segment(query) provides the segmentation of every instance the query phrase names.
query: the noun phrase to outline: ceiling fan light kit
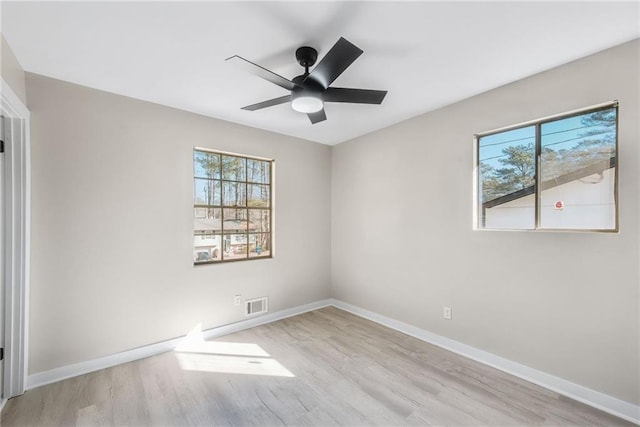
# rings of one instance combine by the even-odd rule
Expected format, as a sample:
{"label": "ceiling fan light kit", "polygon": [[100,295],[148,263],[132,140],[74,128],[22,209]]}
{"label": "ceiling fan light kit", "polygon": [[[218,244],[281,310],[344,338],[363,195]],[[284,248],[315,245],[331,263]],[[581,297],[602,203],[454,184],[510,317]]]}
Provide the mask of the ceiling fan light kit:
{"label": "ceiling fan light kit", "polygon": [[388,91],[329,87],[363,52],[363,51],[345,39],[341,37],[312,71],[308,69],[315,64],[318,54],[317,50],[308,46],[304,46],[297,49],[295,55],[299,64],[305,68],[305,73],[289,80],[269,70],[239,56],[235,55],[227,59],[238,63],[251,73],[281,87],[290,91],[290,95],[280,97],[243,107],[243,110],[253,111],[289,102],[293,110],[307,114],[312,124],[326,120],[324,109],[324,102],[334,102],[368,104],[381,104]]}
{"label": "ceiling fan light kit", "polygon": [[298,112],[305,113],[314,113],[319,111],[323,109],[323,103],[321,99],[317,97],[313,96],[305,95],[301,93],[299,94],[292,93],[291,100],[291,105],[292,109]]}
{"label": "ceiling fan light kit", "polygon": [[317,51],[310,47],[302,47],[296,50],[296,58],[301,66],[305,67],[305,73],[292,79],[293,84],[299,85],[291,89],[291,106],[293,110],[306,114],[319,112],[324,108],[322,96],[323,87],[312,80],[308,81],[305,85],[305,80],[309,74],[309,67],[314,65],[317,58]]}

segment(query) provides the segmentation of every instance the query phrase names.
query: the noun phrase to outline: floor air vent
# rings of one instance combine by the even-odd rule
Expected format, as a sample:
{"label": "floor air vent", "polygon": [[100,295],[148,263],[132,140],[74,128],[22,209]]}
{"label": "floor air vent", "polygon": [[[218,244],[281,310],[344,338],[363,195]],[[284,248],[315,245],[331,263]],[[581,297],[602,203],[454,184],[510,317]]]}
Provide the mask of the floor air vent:
{"label": "floor air vent", "polygon": [[268,312],[268,297],[261,297],[263,298],[258,298],[246,301],[246,316],[255,315]]}

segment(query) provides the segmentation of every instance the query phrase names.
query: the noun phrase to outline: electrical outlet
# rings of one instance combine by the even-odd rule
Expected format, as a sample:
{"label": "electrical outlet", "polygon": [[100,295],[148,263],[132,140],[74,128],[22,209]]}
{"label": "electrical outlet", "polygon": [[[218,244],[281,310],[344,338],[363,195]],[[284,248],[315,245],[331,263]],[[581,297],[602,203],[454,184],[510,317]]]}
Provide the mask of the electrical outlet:
{"label": "electrical outlet", "polygon": [[240,295],[235,295],[234,300],[235,307],[236,306],[238,306],[242,304],[242,296]]}
{"label": "electrical outlet", "polygon": [[452,308],[447,306],[444,306],[443,309],[443,317],[448,320],[451,320],[452,318]]}

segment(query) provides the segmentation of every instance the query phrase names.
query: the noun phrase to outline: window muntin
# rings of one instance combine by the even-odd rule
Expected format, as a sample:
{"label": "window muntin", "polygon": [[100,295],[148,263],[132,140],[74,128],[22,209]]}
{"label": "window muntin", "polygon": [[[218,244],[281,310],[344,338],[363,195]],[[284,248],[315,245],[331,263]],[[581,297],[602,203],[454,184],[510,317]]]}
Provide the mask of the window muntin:
{"label": "window muntin", "polygon": [[617,231],[617,104],[613,103],[602,107],[535,122],[528,125],[477,137],[477,229],[521,229]]}
{"label": "window muntin", "polygon": [[272,227],[271,223],[272,193],[272,161],[210,151],[195,149],[193,158],[194,166],[194,239],[193,258],[195,264],[209,263],[271,257]]}

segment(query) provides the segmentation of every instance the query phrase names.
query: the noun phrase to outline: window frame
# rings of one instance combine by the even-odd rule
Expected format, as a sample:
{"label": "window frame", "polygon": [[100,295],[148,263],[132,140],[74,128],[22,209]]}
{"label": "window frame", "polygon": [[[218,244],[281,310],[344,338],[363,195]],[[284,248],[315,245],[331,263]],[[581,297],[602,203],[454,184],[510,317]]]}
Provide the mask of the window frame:
{"label": "window frame", "polygon": [[[196,228],[192,228],[192,242],[194,237],[218,236],[220,241],[220,259],[213,259],[197,262],[193,260],[193,266],[217,264],[232,262],[272,259],[274,255],[274,175],[275,163],[273,159],[200,147],[194,147],[192,151],[192,164],[193,170],[192,181],[194,196],[196,192],[196,179],[218,181],[220,185],[220,205],[209,205],[196,202],[194,197],[192,218],[195,219],[195,209],[220,209],[220,231],[215,231],[209,234],[196,234]],[[218,155],[220,160],[219,165],[219,178],[209,178],[196,175],[195,156],[197,152]],[[223,164],[222,159],[225,155],[245,160],[245,175],[244,180],[223,178],[222,170]],[[247,225],[245,232],[230,231],[225,234],[224,221],[224,209],[246,211]],[[234,236],[241,235],[246,238],[246,257],[224,259],[225,236]],[[222,196],[224,183],[244,184],[244,206],[230,205],[226,206]],[[248,159],[268,163],[268,184],[249,181],[246,166]],[[266,185],[269,193],[269,201],[268,206],[249,206],[248,189],[250,185]],[[257,211],[268,211],[269,217],[269,228],[267,232],[250,232],[249,225],[252,210]],[[252,235],[268,235],[270,249],[268,255],[250,256],[250,239]],[[192,251],[196,252],[196,246],[192,243]]]}
{"label": "window frame", "polygon": [[[570,111],[484,132],[473,135],[473,160],[474,164],[473,171],[473,231],[514,231],[537,232],[578,232],[619,233],[619,199],[618,195],[619,163],[619,100],[614,100],[608,102]],[[542,166],[541,161],[542,143],[541,126],[547,123],[588,114],[609,109],[615,109],[615,162],[613,195],[615,211],[615,227],[608,229],[564,228],[544,228],[541,224],[541,205],[540,201],[542,189],[539,181],[540,171]],[[486,220],[480,200],[482,192],[480,176],[480,139],[485,137],[523,128],[535,126],[534,159],[534,202],[535,206],[534,211],[535,218],[533,228],[487,228],[482,222]]]}

